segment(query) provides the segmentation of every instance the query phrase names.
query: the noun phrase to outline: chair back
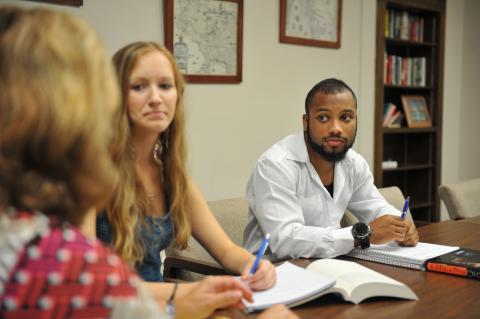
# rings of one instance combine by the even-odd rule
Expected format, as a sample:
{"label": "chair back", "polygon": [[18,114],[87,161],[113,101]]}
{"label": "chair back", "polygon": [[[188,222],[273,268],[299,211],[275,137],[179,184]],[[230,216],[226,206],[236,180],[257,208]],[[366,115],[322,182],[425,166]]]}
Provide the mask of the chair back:
{"label": "chair back", "polygon": [[445,203],[450,219],[454,220],[467,218],[470,217],[480,216],[480,205],[479,201],[480,195],[480,178],[476,179],[449,184],[446,184],[439,186],[438,191],[440,198]]}
{"label": "chair back", "polygon": [[[390,186],[392,187],[379,188],[378,190],[388,203],[397,209],[402,211],[405,199],[403,194],[401,190],[396,186]],[[358,220],[351,212],[347,210],[344,215],[341,221],[341,226],[346,227],[350,226],[358,222]],[[407,217],[412,219],[410,209],[407,212]]]}
{"label": "chair back", "polygon": [[[225,232],[234,243],[240,246],[243,246],[243,231],[246,225],[248,216],[248,203],[245,197],[240,197],[238,198],[233,198],[208,202],[208,206]],[[189,240],[189,249],[184,251],[173,248],[168,248],[166,251],[166,257],[173,256],[187,257],[197,261],[209,263],[221,267],[217,262],[192,235]],[[202,279],[203,275],[185,270],[181,270],[178,274],[179,279],[190,281]]]}

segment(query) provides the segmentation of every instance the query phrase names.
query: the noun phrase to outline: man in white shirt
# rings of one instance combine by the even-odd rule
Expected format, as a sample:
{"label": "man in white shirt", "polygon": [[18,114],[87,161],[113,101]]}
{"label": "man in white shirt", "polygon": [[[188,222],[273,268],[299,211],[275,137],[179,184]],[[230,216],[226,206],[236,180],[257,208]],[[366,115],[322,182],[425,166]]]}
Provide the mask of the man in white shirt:
{"label": "man in white shirt", "polygon": [[[400,212],[387,203],[373,183],[373,177],[364,158],[351,149],[355,139],[357,126],[357,102],[355,94],[347,84],[337,79],[327,79],[312,87],[306,98],[302,133],[288,136],[261,155],[255,166],[247,186],[247,197],[249,204],[249,218],[244,234],[245,247],[253,253],[258,251],[265,235],[270,233],[270,244],[265,256],[272,260],[288,258],[309,257],[327,258],[345,254],[355,247],[367,248],[371,243],[380,244],[395,240],[405,246],[415,246],[418,241],[418,233],[411,219],[402,219]],[[340,222],[347,208],[360,220],[352,227],[340,228]]]}

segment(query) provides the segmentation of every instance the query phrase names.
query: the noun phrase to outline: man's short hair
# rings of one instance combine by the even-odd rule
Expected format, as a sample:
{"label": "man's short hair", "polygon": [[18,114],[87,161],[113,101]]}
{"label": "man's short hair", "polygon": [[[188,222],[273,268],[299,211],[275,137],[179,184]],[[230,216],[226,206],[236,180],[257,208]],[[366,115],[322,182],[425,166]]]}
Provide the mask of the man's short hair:
{"label": "man's short hair", "polygon": [[357,99],[355,94],[351,88],[343,81],[338,79],[332,78],[328,78],[316,84],[308,93],[306,97],[305,104],[305,114],[309,115],[308,114],[312,101],[315,95],[320,92],[326,94],[333,94],[342,93],[348,90],[352,94],[355,103],[355,107],[357,107]]}

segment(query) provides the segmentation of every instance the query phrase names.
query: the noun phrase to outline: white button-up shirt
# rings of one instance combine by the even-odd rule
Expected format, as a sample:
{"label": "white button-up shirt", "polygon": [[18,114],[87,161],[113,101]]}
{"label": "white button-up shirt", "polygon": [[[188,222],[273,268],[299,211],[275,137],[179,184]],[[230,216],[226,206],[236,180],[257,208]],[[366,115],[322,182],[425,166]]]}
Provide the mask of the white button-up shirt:
{"label": "white button-up shirt", "polygon": [[247,185],[247,199],[249,203],[249,218],[244,234],[245,247],[252,253],[256,253],[259,249],[265,234],[270,233],[270,244],[265,256],[272,260],[303,257],[329,258],[348,253],[353,247],[353,238],[350,227],[340,229],[340,222],[346,209],[350,210],[361,222],[370,223],[373,219],[388,214],[401,216],[400,212],[386,202],[373,183],[373,177],[364,158],[351,149],[347,153],[345,159],[335,164],[334,176],[333,199],[326,189],[310,161],[303,133],[288,136],[274,145],[259,158]]}

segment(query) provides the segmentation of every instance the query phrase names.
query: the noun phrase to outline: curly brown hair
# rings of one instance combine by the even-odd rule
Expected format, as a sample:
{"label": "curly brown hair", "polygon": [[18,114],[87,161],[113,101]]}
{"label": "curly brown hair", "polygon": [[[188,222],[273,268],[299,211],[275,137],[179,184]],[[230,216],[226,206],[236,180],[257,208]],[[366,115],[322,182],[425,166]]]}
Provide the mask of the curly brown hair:
{"label": "curly brown hair", "polygon": [[119,96],[111,63],[95,32],[83,22],[69,14],[42,9],[21,9],[14,7],[0,7],[0,90],[0,206],[14,206],[21,209],[37,210],[56,215],[77,224],[88,209],[104,204],[112,192],[118,176],[109,151],[113,133],[112,126],[113,113],[117,109]]}

